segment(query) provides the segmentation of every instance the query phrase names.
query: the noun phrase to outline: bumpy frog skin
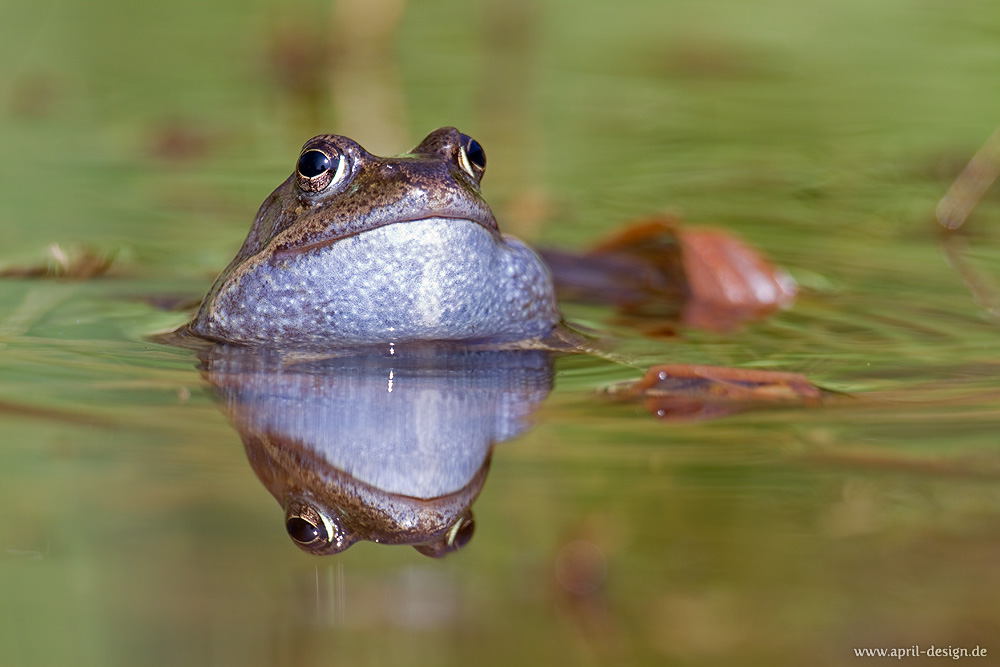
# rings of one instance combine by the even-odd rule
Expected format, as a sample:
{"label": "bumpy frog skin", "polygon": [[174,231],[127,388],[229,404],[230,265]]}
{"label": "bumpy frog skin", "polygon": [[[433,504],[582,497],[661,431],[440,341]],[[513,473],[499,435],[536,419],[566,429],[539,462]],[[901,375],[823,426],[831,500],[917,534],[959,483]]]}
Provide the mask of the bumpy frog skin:
{"label": "bumpy frog skin", "polygon": [[481,196],[479,187],[485,168],[485,154],[477,142],[451,127],[432,132],[411,153],[391,158],[375,157],[349,138],[322,134],[305,143],[294,173],[265,200],[239,253],[216,281],[189,327],[193,334],[210,339],[256,345],[344,345],[417,341],[512,342],[545,337],[559,321],[553,285],[548,271],[537,255],[519,240],[501,234],[491,210]]}

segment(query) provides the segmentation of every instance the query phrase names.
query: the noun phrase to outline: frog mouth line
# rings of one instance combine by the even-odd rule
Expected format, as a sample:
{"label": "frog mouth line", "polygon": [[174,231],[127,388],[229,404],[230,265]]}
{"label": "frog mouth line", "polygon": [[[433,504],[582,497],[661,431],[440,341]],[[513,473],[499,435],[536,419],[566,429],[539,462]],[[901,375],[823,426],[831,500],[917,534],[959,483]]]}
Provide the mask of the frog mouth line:
{"label": "frog mouth line", "polygon": [[436,214],[431,214],[425,216],[392,220],[359,230],[341,234],[303,245],[286,246],[273,250],[271,256],[274,261],[282,261],[303,254],[328,247],[342,240],[364,234],[387,226],[433,220],[447,220],[459,222],[467,222],[481,226],[495,237],[500,236],[496,228],[474,218]]}

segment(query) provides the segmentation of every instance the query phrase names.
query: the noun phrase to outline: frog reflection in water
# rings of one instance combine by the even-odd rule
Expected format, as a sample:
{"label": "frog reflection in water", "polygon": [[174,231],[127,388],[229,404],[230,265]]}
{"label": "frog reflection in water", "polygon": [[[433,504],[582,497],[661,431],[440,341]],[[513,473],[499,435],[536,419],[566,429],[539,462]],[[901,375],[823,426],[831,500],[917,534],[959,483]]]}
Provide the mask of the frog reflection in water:
{"label": "frog reflection in water", "polygon": [[[520,432],[525,418],[549,391],[552,371],[546,350],[563,349],[577,339],[561,324],[552,277],[539,256],[518,240],[502,234],[479,189],[487,161],[481,145],[452,127],[431,132],[411,153],[391,158],[376,157],[345,136],[321,135],[305,143],[293,174],[265,200],[241,249],[210,290],[186,331],[219,344],[202,352],[205,373],[242,436],[254,470],[286,510],[286,527],[294,542],[310,553],[337,553],[358,539],[413,544],[423,553],[440,556],[468,541],[472,527],[470,507],[484,479],[491,446]],[[687,265],[679,274],[672,268],[658,294],[674,299],[687,289]],[[597,262],[614,281],[629,274],[613,252]],[[430,485],[405,475],[420,468],[437,476]],[[567,256],[549,255],[563,268]],[[738,377],[741,388],[757,380]]]}
{"label": "frog reflection in water", "polygon": [[315,555],[337,554],[359,540],[414,546],[421,554],[438,557],[463,546],[475,531],[471,506],[486,480],[493,444],[509,439],[526,428],[529,416],[552,388],[552,357],[542,350],[489,350],[444,346],[403,345],[393,351],[367,349],[327,356],[290,355],[285,351],[220,344],[201,351],[204,376],[213,386],[221,407],[240,434],[249,461],[258,478],[284,508],[287,533],[300,548]]}
{"label": "frog reflection in water", "polygon": [[388,158],[376,157],[345,136],[321,135],[305,143],[294,172],[262,205],[244,245],[211,289],[189,329],[197,336],[230,342],[285,346],[308,345],[346,345],[424,341],[461,341],[471,343],[507,343],[545,337],[560,321],[551,277],[538,256],[519,240],[500,234],[494,215],[479,193],[486,164],[485,152],[476,141],[450,127],[431,132],[410,154]]}

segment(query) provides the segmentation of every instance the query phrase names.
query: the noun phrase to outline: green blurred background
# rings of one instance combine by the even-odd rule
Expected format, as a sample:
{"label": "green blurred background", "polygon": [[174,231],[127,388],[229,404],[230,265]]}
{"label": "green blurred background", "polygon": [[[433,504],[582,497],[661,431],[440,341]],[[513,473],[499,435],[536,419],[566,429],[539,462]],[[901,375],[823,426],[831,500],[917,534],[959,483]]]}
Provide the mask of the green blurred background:
{"label": "green blurred background", "polygon": [[[934,206],[963,166],[1000,123],[1000,6],[989,0],[542,1],[312,2],[7,2],[0,10],[0,268],[44,263],[50,244],[116,254],[110,274],[94,281],[5,280],[0,289],[0,665],[535,664],[853,664],[860,646],[984,646],[1000,656],[1000,475],[997,328],[942,257],[933,226]],[[763,249],[798,278],[804,293],[792,310],[727,335],[690,331],[669,341],[628,334],[602,309],[569,306],[568,317],[624,336],[620,351],[641,366],[667,361],[791,369],[860,398],[831,410],[771,411],[700,424],[662,424],[638,408],[600,402],[593,389],[637,372],[584,356],[559,361],[556,390],[525,437],[499,447],[477,511],[479,531],[467,550],[437,563],[406,548],[359,544],[340,557],[318,560],[298,552],[283,534],[280,509],[252,476],[237,435],[218,412],[188,353],[151,344],[142,336],[185,319],[145,304],[148,295],[200,296],[240,244],[260,201],[290,173],[300,144],[317,132],[348,134],[374,153],[399,154],[442,125],[454,125],[481,141],[491,161],[484,187],[503,229],[539,244],[583,247],[629,219],[664,211],[734,230]],[[1000,196],[986,196],[970,223],[968,261],[986,275],[1000,267]],[[566,562],[590,564],[595,586],[581,594],[564,586]]]}

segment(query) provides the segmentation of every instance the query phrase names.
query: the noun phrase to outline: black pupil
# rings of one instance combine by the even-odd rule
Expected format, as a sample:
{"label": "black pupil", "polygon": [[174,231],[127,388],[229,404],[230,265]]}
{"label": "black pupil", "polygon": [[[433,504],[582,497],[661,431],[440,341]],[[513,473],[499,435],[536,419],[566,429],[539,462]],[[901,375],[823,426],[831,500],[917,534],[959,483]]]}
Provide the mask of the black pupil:
{"label": "black pupil", "polygon": [[481,145],[475,140],[469,137],[466,149],[466,154],[469,162],[480,169],[485,169],[486,163],[486,159],[485,152]]}
{"label": "black pupil", "polygon": [[301,155],[298,162],[298,170],[301,175],[307,178],[314,178],[332,169],[333,165],[333,160],[327,155],[321,151],[317,150],[309,150]]}
{"label": "black pupil", "polygon": [[305,544],[311,543],[321,537],[322,533],[318,527],[306,520],[300,517],[290,517],[286,523],[286,529],[289,535],[297,542]]}

